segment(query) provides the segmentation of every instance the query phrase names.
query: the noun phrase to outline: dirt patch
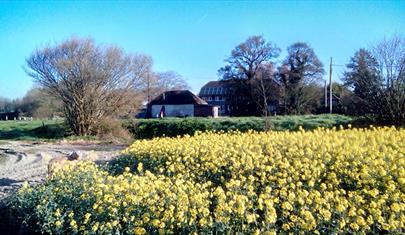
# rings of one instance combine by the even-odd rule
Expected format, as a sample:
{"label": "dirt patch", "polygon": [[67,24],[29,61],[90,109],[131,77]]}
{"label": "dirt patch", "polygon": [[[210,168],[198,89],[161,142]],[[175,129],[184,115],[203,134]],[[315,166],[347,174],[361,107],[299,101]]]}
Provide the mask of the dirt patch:
{"label": "dirt patch", "polygon": [[126,145],[97,143],[84,141],[80,142],[73,142],[63,141],[55,143],[19,141],[2,141],[0,144],[0,234],[16,234],[20,235],[37,234],[20,223],[8,208],[5,202],[7,197],[20,188],[22,184],[26,181],[30,184],[37,184],[42,182],[46,179],[48,171],[48,164],[52,159],[66,156],[73,152],[78,152],[83,156],[83,160],[90,160],[99,162],[108,161],[120,155],[120,151],[127,147]]}
{"label": "dirt patch", "polygon": [[54,158],[68,155],[73,152],[78,152],[82,154],[85,160],[86,156],[91,156],[91,159],[86,160],[101,161],[108,161],[119,155],[120,151],[126,147],[125,145],[113,144],[105,144],[90,142],[71,142],[63,141],[55,143],[42,142],[12,141],[0,143],[0,200],[4,198],[20,187],[24,181],[26,181],[31,184],[43,182],[47,176],[48,164]]}

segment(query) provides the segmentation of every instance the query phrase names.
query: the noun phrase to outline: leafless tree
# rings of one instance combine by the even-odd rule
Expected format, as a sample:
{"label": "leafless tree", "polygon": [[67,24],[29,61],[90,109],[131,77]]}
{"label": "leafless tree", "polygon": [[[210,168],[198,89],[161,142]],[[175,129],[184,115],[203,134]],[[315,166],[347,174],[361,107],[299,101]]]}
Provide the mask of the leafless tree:
{"label": "leafless tree", "polygon": [[19,108],[23,115],[32,117],[37,118],[44,119],[51,118],[57,116],[63,116],[63,109],[62,102],[56,97],[49,93],[49,91],[45,88],[35,87],[27,91],[26,95],[22,98],[20,103]]}
{"label": "leafless tree", "polygon": [[164,91],[170,90],[183,89],[189,89],[189,87],[187,83],[181,75],[173,71],[167,71],[165,72],[160,72],[156,73],[157,81],[157,86]]}
{"label": "leafless tree", "polygon": [[159,72],[155,72],[151,69],[147,75],[142,81],[142,84],[139,86],[140,90],[144,95],[144,100],[148,102],[162,93],[166,91],[173,90],[179,90],[190,89],[187,83],[183,77],[177,73],[173,71]]}
{"label": "leafless tree", "polygon": [[372,53],[378,64],[378,74],[382,83],[380,87],[380,94],[378,98],[381,103],[378,110],[379,111],[378,116],[381,122],[390,122],[394,124],[405,124],[405,38],[398,35],[389,38],[384,38],[382,41],[372,48]]}
{"label": "leafless tree", "polygon": [[133,103],[131,100],[134,94],[134,88],[144,76],[150,66],[148,57],[141,55],[133,55],[125,54],[120,48],[113,46],[104,46],[96,45],[92,39],[72,38],[54,46],[47,46],[37,50],[26,60],[27,64],[26,72],[39,84],[48,89],[62,101],[65,117],[73,132],[77,135],[89,135],[96,132],[97,123],[104,118],[114,116],[127,111]]}
{"label": "leafless tree", "polygon": [[288,47],[288,54],[283,66],[279,68],[279,80],[282,87],[283,100],[285,112],[288,114],[299,114],[311,112],[314,107],[311,105],[315,100],[319,100],[319,93],[314,93],[314,89],[324,73],[323,66],[319,59],[317,57],[313,49],[307,43],[298,42]]}
{"label": "leafless tree", "polygon": [[271,128],[271,124],[269,118],[270,106],[276,104],[279,96],[279,86],[274,79],[274,71],[272,63],[262,64],[258,70],[256,74],[255,78],[250,81],[251,87],[252,87],[253,97],[256,104],[260,109],[265,121],[265,125],[264,129],[267,131]]}
{"label": "leafless tree", "polygon": [[[265,75],[269,75],[268,71],[269,65],[272,65],[273,61],[280,54],[280,49],[272,43],[267,41],[261,36],[251,36],[246,41],[241,43],[232,50],[231,55],[224,61],[228,64],[218,70],[218,75],[224,80],[233,80],[233,86],[227,98],[230,102],[232,106],[239,106],[238,109],[241,113],[234,113],[234,115],[252,115],[263,110],[261,107],[258,109],[256,100],[261,97],[256,97],[257,93],[257,89],[262,89],[260,84]],[[266,73],[263,69],[267,66]],[[259,79],[256,81],[252,80]]]}
{"label": "leafless tree", "polygon": [[231,52],[231,56],[224,61],[229,63],[218,71],[221,76],[225,79],[245,79],[249,80],[254,78],[262,65],[270,62],[279,55],[280,49],[272,43],[267,41],[261,36],[251,36],[244,42],[240,44]]}

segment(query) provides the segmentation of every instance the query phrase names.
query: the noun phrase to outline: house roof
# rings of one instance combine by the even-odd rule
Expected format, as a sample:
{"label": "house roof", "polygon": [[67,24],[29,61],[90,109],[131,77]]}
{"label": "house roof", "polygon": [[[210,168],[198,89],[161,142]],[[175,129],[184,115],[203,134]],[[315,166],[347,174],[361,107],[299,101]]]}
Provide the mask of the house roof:
{"label": "house roof", "polygon": [[224,95],[226,94],[228,89],[232,86],[232,82],[230,81],[211,81],[207,83],[201,88],[199,95],[201,96],[212,95]]}
{"label": "house roof", "polygon": [[223,87],[227,87],[232,85],[232,81],[226,80],[221,80],[223,81],[219,80],[221,81],[210,81],[203,86],[202,88],[210,88]]}
{"label": "house roof", "polygon": [[164,105],[183,104],[206,105],[207,105],[207,101],[206,103],[205,101],[188,90],[174,90],[172,91],[167,91],[161,94],[151,101],[149,105]]}

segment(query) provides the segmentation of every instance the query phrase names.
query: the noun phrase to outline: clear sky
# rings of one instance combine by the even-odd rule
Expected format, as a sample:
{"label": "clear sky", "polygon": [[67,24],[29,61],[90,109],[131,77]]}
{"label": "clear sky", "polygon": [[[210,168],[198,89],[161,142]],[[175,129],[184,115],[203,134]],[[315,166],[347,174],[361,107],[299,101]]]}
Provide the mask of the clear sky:
{"label": "clear sky", "polygon": [[[266,39],[275,43],[285,52],[287,46],[297,41],[309,42],[325,66],[325,71],[332,55],[336,64],[345,64],[358,48],[368,46],[388,35],[405,33],[405,1],[278,1],[100,1],[0,1],[0,96],[11,98],[21,97],[33,86],[32,79],[26,75],[23,69],[25,59],[37,48],[49,43],[59,42],[72,36],[93,37],[97,43],[118,45],[128,52],[139,52],[151,55],[155,61],[154,68],[158,71],[173,70],[185,77],[195,94],[208,80],[217,80],[217,70],[224,65],[224,60],[234,47],[251,35],[263,35]],[[338,69],[333,73],[334,77],[339,77],[342,71]]]}

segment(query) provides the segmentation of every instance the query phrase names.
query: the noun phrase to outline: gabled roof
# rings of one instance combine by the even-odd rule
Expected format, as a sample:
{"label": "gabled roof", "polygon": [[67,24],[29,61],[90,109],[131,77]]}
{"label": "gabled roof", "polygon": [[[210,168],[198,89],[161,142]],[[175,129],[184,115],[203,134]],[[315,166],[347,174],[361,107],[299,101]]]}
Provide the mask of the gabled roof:
{"label": "gabled roof", "polygon": [[184,104],[205,105],[207,105],[207,101],[206,103],[205,101],[188,90],[174,90],[172,91],[167,91],[158,96],[149,103],[149,105],[165,105]]}

